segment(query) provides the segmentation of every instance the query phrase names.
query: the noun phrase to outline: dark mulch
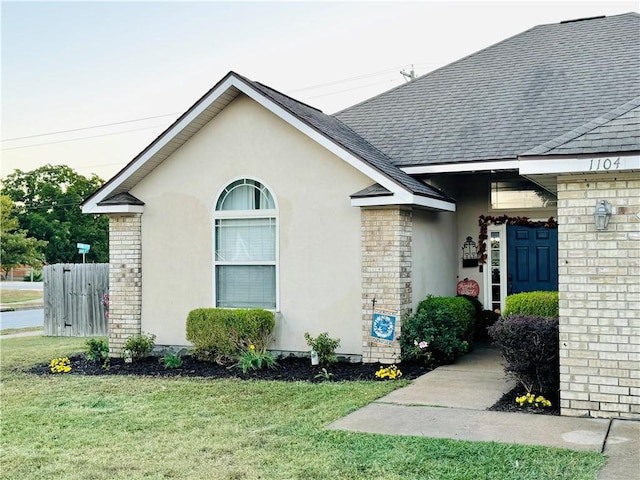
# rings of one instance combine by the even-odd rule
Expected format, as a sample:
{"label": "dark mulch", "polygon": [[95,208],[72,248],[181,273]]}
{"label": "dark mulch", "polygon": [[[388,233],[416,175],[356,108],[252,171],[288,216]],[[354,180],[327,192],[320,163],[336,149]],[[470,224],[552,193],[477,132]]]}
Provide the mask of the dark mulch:
{"label": "dark mulch", "polygon": [[[67,375],[138,375],[156,377],[193,377],[251,379],[269,380],[321,382],[326,380],[315,376],[322,372],[322,367],[311,365],[309,358],[289,357],[278,359],[276,368],[251,371],[244,374],[240,369],[201,361],[191,356],[183,356],[183,366],[176,368],[165,368],[160,358],[150,357],[134,363],[126,363],[121,359],[111,359],[109,369],[102,368],[101,364],[87,361],[83,355],[69,357],[72,369]],[[377,380],[374,373],[381,368],[389,365],[339,362],[325,368],[332,374],[330,381]],[[431,370],[419,364],[404,362],[398,366],[402,372],[402,379],[414,379]],[[35,366],[29,371],[32,373],[42,375],[54,375],[50,371],[49,364]]]}
{"label": "dark mulch", "polygon": [[552,406],[543,408],[529,407],[521,407],[514,401],[518,397],[524,395],[523,390],[521,386],[517,386],[511,391],[506,393],[491,407],[487,410],[497,411],[527,413],[549,415],[560,415],[559,398],[557,392],[548,393],[544,395],[546,399],[551,401]]}

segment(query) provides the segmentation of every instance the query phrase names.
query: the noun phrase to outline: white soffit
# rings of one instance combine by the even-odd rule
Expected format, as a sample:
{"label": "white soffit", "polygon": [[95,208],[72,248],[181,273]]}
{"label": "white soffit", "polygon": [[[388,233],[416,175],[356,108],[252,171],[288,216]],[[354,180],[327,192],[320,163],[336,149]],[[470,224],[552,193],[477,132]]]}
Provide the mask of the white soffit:
{"label": "white soffit", "polygon": [[401,167],[401,170],[410,175],[429,174],[456,173],[471,172],[480,172],[484,171],[489,172],[497,170],[517,170],[520,163],[516,160],[506,160],[504,161],[472,162],[456,163],[451,163],[435,165],[426,165],[407,167]]}
{"label": "white soffit", "polygon": [[351,205],[355,207],[380,206],[399,205],[410,205],[441,211],[455,212],[457,204],[433,198],[414,195],[399,196],[395,194],[391,196],[385,196],[354,198],[351,201]]}

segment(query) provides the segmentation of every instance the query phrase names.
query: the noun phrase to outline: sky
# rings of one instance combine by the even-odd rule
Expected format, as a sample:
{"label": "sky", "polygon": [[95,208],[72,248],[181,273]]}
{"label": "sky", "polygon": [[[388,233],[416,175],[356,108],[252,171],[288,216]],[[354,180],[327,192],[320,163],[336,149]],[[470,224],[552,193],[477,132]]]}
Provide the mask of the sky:
{"label": "sky", "polygon": [[330,114],[406,82],[402,71],[420,76],[535,26],[591,16],[620,14],[640,10],[638,1],[511,1],[505,2],[470,1],[376,2],[309,2],[303,1],[271,2],[199,1],[89,2],[0,2],[1,77],[0,84],[1,179],[18,168],[27,172],[45,164],[68,165],[84,176],[95,174],[106,180],[113,176],[230,70],[265,84]]}

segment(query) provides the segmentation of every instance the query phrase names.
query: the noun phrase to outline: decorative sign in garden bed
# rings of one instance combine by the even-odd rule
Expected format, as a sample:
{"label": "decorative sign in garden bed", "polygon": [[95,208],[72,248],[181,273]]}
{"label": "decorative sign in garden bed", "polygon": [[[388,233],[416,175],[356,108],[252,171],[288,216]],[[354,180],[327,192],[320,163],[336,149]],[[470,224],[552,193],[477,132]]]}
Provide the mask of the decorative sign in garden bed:
{"label": "decorative sign in garden bed", "polygon": [[480,290],[478,282],[465,278],[465,279],[457,283],[457,295],[464,295],[472,297],[478,297]]}
{"label": "decorative sign in garden bed", "polygon": [[392,345],[395,338],[395,331],[397,315],[397,312],[390,310],[378,308],[375,308],[373,314],[371,336],[373,345],[390,346]]}

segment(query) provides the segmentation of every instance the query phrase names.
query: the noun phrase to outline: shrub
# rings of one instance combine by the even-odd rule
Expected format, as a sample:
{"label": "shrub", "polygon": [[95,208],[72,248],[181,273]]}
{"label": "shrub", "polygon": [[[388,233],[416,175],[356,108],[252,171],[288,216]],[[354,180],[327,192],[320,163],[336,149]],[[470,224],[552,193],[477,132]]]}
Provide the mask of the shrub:
{"label": "shrub", "polygon": [[125,355],[130,357],[132,362],[138,361],[148,356],[155,346],[155,335],[148,335],[143,333],[131,336],[125,341],[123,348]]}
{"label": "shrub", "polygon": [[109,350],[108,341],[101,339],[89,339],[86,343],[87,350],[85,353],[85,358],[90,361],[99,363],[101,362],[106,369],[109,363]]}
{"label": "shrub", "polygon": [[523,386],[527,393],[534,391],[541,393],[557,392],[559,388],[559,349],[558,318],[523,315],[512,315],[506,318],[501,318],[489,329],[489,333],[501,350],[505,362],[505,373],[513,377]]}
{"label": "shrub", "polygon": [[462,340],[471,343],[473,337],[473,333],[475,322],[475,316],[476,308],[466,297],[441,297],[429,296],[419,303],[417,311],[419,312],[426,309],[433,310],[442,309],[448,315],[452,317],[452,319],[456,324],[456,328],[460,327]]}
{"label": "shrub", "polygon": [[527,292],[515,294],[506,297],[505,302],[505,308],[502,314],[505,318],[511,315],[519,314],[520,315],[531,315],[547,317],[559,317],[558,296],[558,291],[537,291],[535,292]]}
{"label": "shrub", "polygon": [[328,332],[322,333],[316,337],[311,337],[307,331],[304,335],[306,341],[310,348],[317,353],[319,362],[322,365],[328,365],[337,362],[337,359],[335,353],[336,349],[340,346],[340,339],[329,338]]}
{"label": "shrub", "polygon": [[187,319],[186,332],[186,337],[194,346],[194,353],[199,359],[219,363],[233,362],[240,358],[248,349],[249,345],[253,345],[257,353],[265,353],[272,336],[275,325],[275,320],[273,312],[260,309],[238,309],[234,310],[213,308],[201,308],[190,312]]}
{"label": "shrub", "polygon": [[478,320],[482,314],[483,310],[483,306],[479,299],[477,297],[473,297],[468,295],[459,295],[459,297],[464,298],[474,307],[474,319]]}
{"label": "shrub", "polygon": [[[464,297],[435,297],[431,296],[420,302],[416,313],[405,318],[403,322],[400,342],[403,360],[413,360],[425,362],[450,363],[468,351],[473,336],[475,307]],[[427,348],[422,348],[423,342],[427,342]]]}

